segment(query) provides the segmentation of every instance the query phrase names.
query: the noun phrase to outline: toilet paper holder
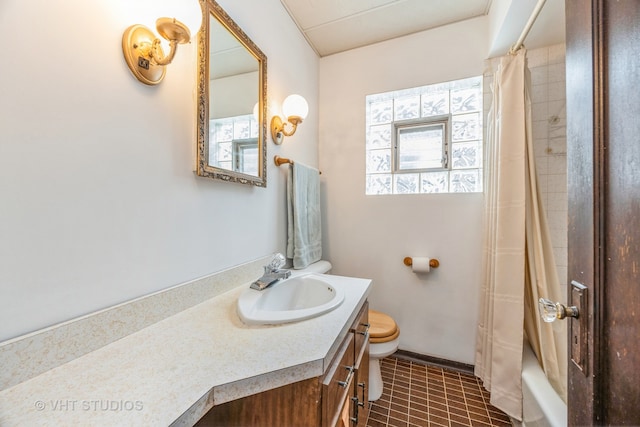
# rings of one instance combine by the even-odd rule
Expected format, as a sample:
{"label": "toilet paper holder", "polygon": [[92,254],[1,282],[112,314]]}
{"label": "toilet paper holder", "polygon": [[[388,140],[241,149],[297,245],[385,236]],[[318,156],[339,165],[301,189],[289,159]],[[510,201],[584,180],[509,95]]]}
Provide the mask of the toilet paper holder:
{"label": "toilet paper holder", "polygon": [[[430,259],[429,261],[429,265],[431,268],[435,268],[439,267],[440,262],[436,259]],[[408,266],[412,266],[413,265],[413,261],[412,257],[405,257],[403,261],[404,265]]]}

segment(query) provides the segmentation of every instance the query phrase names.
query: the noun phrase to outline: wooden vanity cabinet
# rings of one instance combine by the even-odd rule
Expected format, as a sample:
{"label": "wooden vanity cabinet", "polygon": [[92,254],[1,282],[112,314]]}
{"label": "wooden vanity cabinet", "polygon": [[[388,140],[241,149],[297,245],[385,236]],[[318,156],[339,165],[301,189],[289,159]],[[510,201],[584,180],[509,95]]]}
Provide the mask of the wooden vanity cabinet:
{"label": "wooden vanity cabinet", "polygon": [[366,301],[351,327],[336,358],[341,357],[339,363],[332,363],[330,368],[325,374],[323,382],[323,427],[365,427],[368,413],[368,404],[369,340],[368,305]]}
{"label": "wooden vanity cabinet", "polygon": [[368,391],[369,373],[369,329],[370,325],[368,319],[368,303],[366,302],[360,312],[353,326],[353,331],[355,338],[355,358],[354,395],[352,400],[354,407],[354,423],[352,427],[365,427],[367,420],[369,409]]}
{"label": "wooden vanity cabinet", "polygon": [[323,378],[322,385],[322,418],[324,427],[331,427],[335,426],[344,427],[352,427],[350,420],[353,415],[353,409],[352,400],[354,383],[355,365],[355,341],[353,333],[349,333],[345,339],[341,348],[337,356],[338,361],[334,361]]}
{"label": "wooden vanity cabinet", "polygon": [[368,302],[365,302],[328,368],[322,376],[298,382],[215,406],[199,420],[196,426],[255,427],[291,426],[346,427],[365,427],[368,413],[368,371],[369,365]]}

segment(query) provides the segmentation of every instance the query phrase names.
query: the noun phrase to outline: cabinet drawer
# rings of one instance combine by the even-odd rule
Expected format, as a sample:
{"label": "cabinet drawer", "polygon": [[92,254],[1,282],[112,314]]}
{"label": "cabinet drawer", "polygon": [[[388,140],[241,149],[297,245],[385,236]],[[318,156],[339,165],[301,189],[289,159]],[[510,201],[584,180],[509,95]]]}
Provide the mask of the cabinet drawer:
{"label": "cabinet drawer", "polygon": [[351,395],[353,390],[353,377],[355,370],[354,362],[355,344],[354,334],[348,334],[333,364],[329,369],[323,380],[323,425],[326,427],[334,426],[338,420],[343,408],[343,404],[349,404],[349,399],[346,397]]}

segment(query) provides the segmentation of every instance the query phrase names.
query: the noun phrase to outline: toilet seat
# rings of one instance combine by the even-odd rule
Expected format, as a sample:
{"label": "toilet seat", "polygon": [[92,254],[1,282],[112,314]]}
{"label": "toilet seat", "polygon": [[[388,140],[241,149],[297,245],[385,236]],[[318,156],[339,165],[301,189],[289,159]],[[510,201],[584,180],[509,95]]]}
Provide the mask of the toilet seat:
{"label": "toilet seat", "polygon": [[372,344],[389,342],[398,338],[400,331],[395,321],[391,317],[384,313],[375,310],[369,309],[369,322],[370,326],[369,331],[369,340]]}
{"label": "toilet seat", "polygon": [[395,321],[389,315],[375,310],[369,309],[368,313],[369,331],[369,340],[370,344],[369,351],[369,401],[376,401],[381,397],[384,386],[380,368],[380,360],[396,352],[399,346],[399,329]]}

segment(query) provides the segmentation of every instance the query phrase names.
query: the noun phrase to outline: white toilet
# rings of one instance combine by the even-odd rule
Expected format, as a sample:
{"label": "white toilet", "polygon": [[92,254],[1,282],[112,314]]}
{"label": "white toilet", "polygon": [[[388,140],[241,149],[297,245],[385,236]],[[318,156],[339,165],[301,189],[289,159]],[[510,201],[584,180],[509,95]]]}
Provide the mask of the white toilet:
{"label": "white toilet", "polygon": [[[380,368],[380,359],[388,356],[392,354],[398,349],[399,343],[399,329],[395,321],[389,315],[375,310],[369,309],[369,341],[370,345],[369,354],[369,401],[375,401],[381,397],[383,390],[383,385]],[[330,262],[324,260],[320,260],[301,270],[291,270],[295,272],[330,274],[332,266]]]}
{"label": "white toilet", "polygon": [[370,351],[369,355],[370,359],[369,376],[369,401],[374,401],[380,398],[382,394],[384,385],[382,380],[380,368],[380,359],[388,356],[394,353],[398,349],[399,343],[399,329],[393,318],[386,314],[375,310],[369,309],[369,317]]}
{"label": "white toilet", "polygon": [[311,273],[326,274],[330,274],[332,265],[329,261],[323,260],[319,260],[309,265],[303,269],[295,270],[292,269],[292,274],[299,273]]}

